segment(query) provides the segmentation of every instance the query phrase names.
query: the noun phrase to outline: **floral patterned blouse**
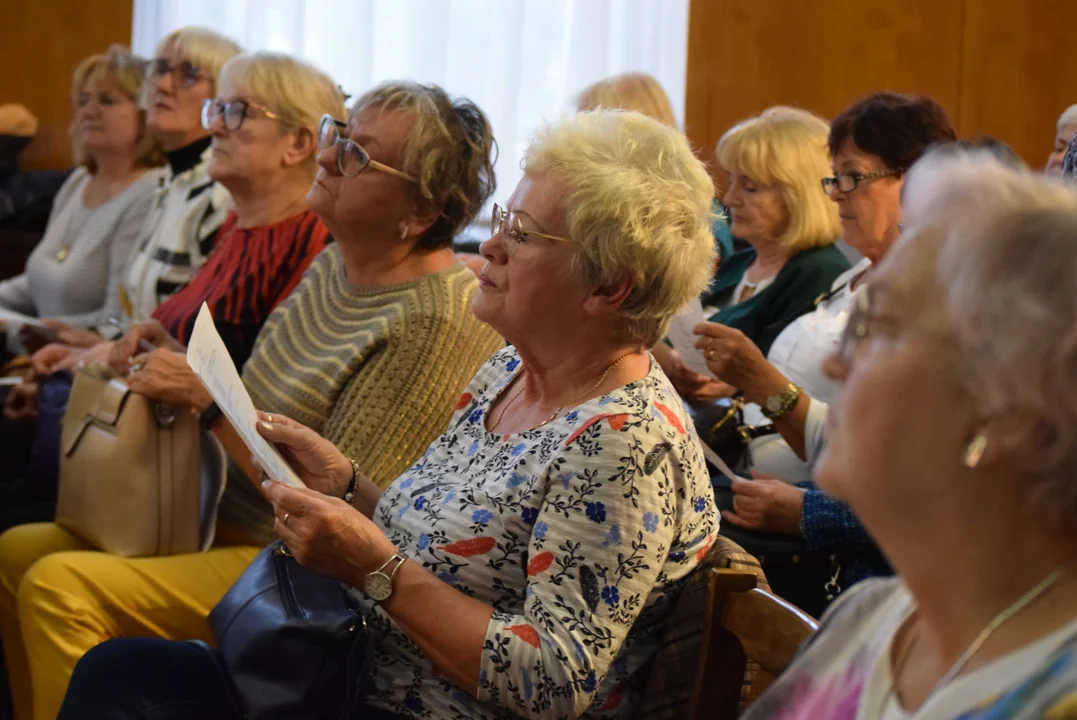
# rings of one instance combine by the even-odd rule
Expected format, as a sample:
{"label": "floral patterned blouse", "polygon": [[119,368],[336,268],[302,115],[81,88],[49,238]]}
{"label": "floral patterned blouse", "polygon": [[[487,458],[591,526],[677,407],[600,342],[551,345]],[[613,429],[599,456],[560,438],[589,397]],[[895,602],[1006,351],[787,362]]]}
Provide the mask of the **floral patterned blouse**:
{"label": "floral patterned blouse", "polygon": [[447,681],[381,610],[357,594],[372,615],[375,634],[380,633],[370,704],[415,718],[579,717],[630,717],[640,694],[641,669],[657,648],[662,628],[683,583],[714,541],[719,523],[700,443],[673,387],[653,360],[648,376],[589,402],[539,429],[506,436],[486,431],[487,410],[521,367],[516,350],[508,348],[498,352],[477,374],[459,401],[449,427],[419,461],[384,491],[373,518],[401,552],[462,592],[492,605],[496,609],[485,634],[478,699]]}

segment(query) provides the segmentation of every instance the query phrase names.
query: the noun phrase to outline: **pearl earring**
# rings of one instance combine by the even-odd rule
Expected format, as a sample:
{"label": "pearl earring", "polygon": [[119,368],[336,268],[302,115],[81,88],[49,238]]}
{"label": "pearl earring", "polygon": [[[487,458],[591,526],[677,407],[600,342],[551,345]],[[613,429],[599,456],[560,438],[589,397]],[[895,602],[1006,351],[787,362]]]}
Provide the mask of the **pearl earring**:
{"label": "pearl earring", "polygon": [[966,447],[963,458],[964,465],[971,469],[977,467],[981,461],[985,452],[987,445],[987,438],[982,434],[977,434],[969,443]]}

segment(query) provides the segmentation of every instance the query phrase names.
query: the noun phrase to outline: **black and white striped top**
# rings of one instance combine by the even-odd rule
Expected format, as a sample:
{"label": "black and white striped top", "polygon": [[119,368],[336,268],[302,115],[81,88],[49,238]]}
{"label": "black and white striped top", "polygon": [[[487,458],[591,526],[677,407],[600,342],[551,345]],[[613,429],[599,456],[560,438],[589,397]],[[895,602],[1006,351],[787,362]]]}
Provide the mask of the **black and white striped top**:
{"label": "black and white striped top", "polygon": [[148,320],[157,306],[191,280],[201,267],[213,246],[219,229],[232,207],[232,200],[227,190],[209,177],[207,169],[211,149],[207,147],[195,166],[176,175],[167,167],[155,193],[151,209],[135,252],[129,260],[120,292],[120,304],[131,323]]}

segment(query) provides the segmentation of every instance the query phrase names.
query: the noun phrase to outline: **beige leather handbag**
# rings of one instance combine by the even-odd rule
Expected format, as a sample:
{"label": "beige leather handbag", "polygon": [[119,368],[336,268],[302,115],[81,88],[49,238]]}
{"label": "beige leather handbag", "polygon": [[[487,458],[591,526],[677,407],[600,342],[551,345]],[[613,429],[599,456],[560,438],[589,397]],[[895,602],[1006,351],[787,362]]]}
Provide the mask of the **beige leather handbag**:
{"label": "beige leather handbag", "polygon": [[106,380],[86,372],[77,372],[75,377],[63,422],[56,522],[104,552],[127,557],[152,556],[200,552],[204,545],[200,539],[200,429],[197,416],[188,411],[164,406],[130,391],[121,379]]}

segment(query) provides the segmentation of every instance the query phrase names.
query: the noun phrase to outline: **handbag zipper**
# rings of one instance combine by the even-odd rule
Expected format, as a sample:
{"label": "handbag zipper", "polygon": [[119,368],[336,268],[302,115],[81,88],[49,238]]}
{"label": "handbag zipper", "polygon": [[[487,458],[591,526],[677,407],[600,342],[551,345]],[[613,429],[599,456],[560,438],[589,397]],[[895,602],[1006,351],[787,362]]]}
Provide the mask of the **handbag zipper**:
{"label": "handbag zipper", "polygon": [[291,556],[286,547],[282,545],[274,550],[274,568],[281,602],[288,617],[293,618],[300,615],[300,610],[291,585],[286,566],[287,558]]}

